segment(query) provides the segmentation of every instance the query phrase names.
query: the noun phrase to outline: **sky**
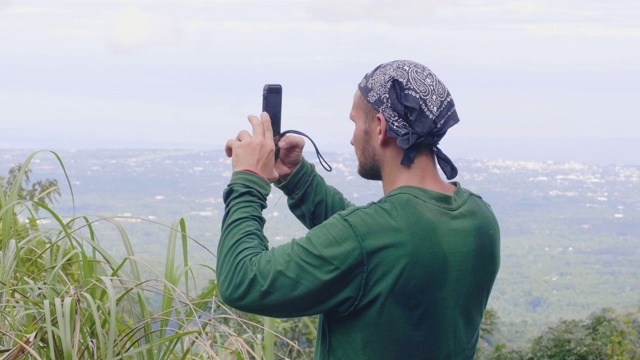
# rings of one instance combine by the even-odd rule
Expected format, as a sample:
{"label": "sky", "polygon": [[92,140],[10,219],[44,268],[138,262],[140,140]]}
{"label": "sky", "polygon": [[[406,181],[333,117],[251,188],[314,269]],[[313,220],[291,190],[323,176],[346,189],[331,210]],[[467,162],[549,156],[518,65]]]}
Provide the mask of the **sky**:
{"label": "sky", "polygon": [[0,0],[0,148],[188,148],[221,149],[226,141],[248,126],[246,115],[260,113],[262,88],[265,83],[283,84],[283,128],[307,132],[324,151],[348,151],[353,127],[348,115],[359,79],[378,64],[400,58],[421,62],[433,70],[452,92],[461,120],[443,139],[441,148],[451,156],[524,157],[543,154],[553,160],[596,158],[640,165],[640,123],[636,106],[640,97],[640,2],[629,0],[487,0],[137,0]]}

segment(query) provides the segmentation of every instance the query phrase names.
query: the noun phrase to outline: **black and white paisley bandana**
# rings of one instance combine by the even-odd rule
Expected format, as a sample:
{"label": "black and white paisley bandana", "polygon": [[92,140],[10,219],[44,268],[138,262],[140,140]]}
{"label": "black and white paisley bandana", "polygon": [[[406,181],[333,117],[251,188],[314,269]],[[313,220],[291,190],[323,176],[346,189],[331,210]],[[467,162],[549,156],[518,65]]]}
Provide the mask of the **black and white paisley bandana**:
{"label": "black and white paisley bandana", "polygon": [[401,165],[411,165],[414,161],[420,146],[428,146],[432,148],[438,164],[449,181],[457,176],[458,170],[449,157],[444,154],[438,146],[448,129],[459,122],[453,99],[447,88],[433,72],[425,66],[415,62],[406,60],[398,60],[380,65],[365,75],[359,85],[360,92],[372,107],[384,116],[387,122],[387,134],[391,137],[397,138],[397,145],[404,151]]}

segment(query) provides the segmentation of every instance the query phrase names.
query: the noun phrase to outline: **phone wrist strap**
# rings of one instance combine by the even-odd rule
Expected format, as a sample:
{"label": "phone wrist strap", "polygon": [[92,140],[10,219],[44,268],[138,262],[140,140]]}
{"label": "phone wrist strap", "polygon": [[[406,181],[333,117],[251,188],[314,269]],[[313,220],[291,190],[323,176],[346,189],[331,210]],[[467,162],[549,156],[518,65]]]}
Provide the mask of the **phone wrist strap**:
{"label": "phone wrist strap", "polygon": [[316,144],[315,143],[309,136],[302,132],[295,130],[286,130],[288,131],[281,132],[280,137],[284,136],[288,134],[293,134],[305,137],[310,140],[315,149],[317,156],[321,166],[327,171],[330,172],[332,171],[332,167],[330,165],[324,158],[321,154]]}

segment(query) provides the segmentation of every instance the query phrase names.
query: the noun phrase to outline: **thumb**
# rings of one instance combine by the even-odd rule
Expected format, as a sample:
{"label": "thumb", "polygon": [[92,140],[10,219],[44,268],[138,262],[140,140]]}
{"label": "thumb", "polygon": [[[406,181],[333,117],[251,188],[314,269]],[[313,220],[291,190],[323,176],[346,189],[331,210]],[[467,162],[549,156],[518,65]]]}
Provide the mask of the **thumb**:
{"label": "thumb", "polygon": [[271,183],[272,183],[278,180],[279,176],[278,172],[274,169],[276,168],[274,167],[271,172],[272,173],[268,175],[266,179]]}

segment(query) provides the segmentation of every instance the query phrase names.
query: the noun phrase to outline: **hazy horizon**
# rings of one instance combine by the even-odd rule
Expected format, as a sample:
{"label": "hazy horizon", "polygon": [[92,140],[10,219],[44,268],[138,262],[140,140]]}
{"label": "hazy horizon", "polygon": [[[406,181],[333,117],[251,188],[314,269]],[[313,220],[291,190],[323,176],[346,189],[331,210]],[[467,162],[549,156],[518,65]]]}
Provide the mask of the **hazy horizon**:
{"label": "hazy horizon", "polygon": [[[510,161],[545,162],[574,162],[605,165],[610,164],[633,166],[640,166],[640,159],[637,155],[640,138],[620,138],[614,139],[592,138],[578,138],[570,139],[548,138],[533,139],[519,138],[508,139],[498,138],[462,138],[452,137],[443,139],[441,146],[442,150],[453,159],[505,160]],[[145,143],[140,146],[111,146],[103,144],[77,142],[70,146],[48,146],[36,142],[24,143],[17,143],[9,142],[0,145],[0,151],[23,150],[35,151],[40,150],[64,151],[73,150],[158,149],[196,151],[222,151],[225,144],[163,144]],[[348,143],[340,145],[335,141],[332,142],[314,139],[321,152],[330,162],[331,154],[352,153],[353,149]],[[304,156],[311,159],[316,159],[315,149],[307,139]]]}

